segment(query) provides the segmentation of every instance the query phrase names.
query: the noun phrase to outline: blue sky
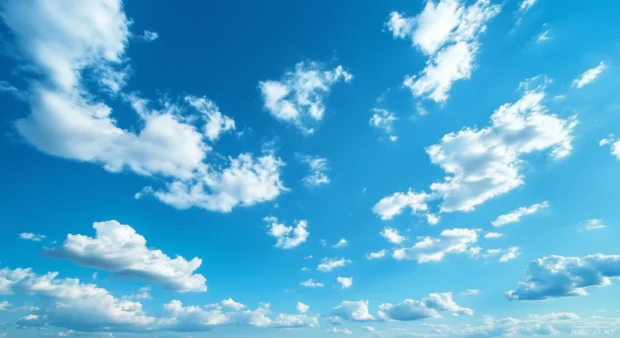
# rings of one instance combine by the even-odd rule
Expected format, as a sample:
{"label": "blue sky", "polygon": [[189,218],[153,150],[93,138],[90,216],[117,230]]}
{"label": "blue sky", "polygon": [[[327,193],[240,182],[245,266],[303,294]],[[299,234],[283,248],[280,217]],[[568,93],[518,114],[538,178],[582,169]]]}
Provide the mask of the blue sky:
{"label": "blue sky", "polygon": [[618,226],[620,219],[614,197],[619,189],[620,133],[617,60],[620,55],[618,6],[610,2],[492,1],[400,1],[361,3],[355,1],[183,3],[107,0],[85,1],[4,0],[0,2],[0,74],[2,179],[0,197],[0,337],[84,336],[231,337],[466,337],[612,335],[620,330]]}

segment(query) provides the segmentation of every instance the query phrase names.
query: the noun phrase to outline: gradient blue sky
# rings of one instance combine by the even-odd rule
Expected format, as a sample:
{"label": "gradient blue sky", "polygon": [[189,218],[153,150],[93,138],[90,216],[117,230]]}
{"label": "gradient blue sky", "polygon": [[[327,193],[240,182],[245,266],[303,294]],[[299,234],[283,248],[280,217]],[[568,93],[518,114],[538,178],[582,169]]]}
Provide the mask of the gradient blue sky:
{"label": "gradient blue sky", "polygon": [[[267,1],[185,2],[100,0],[87,2],[30,0],[1,0],[0,100],[1,104],[0,247],[0,337],[76,336],[241,337],[489,337],[537,335],[572,336],[571,330],[620,330],[618,231],[617,174],[620,169],[620,110],[618,67],[620,26],[616,23],[620,5],[609,1],[380,1]],[[322,260],[345,261],[344,266],[321,272]],[[367,254],[383,250],[384,257],[369,259]],[[301,283],[310,279],[323,287],[306,287]]]}

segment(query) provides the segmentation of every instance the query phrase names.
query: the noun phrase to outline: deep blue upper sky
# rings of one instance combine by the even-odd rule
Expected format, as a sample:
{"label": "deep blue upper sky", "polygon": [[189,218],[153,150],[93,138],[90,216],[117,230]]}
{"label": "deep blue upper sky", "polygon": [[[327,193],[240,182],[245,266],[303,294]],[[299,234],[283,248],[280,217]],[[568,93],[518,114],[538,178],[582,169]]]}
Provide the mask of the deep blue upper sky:
{"label": "deep blue upper sky", "polygon": [[525,0],[511,1],[268,1],[186,2],[99,0],[79,3],[68,0],[4,0],[0,2],[0,101],[1,105],[0,246],[0,337],[38,337],[46,335],[200,337],[320,337],[332,334],[359,337],[474,337],[542,335],[571,336],[571,330],[620,330],[617,279],[620,275],[618,192],[620,163],[620,117],[618,110],[619,5],[609,2]]}

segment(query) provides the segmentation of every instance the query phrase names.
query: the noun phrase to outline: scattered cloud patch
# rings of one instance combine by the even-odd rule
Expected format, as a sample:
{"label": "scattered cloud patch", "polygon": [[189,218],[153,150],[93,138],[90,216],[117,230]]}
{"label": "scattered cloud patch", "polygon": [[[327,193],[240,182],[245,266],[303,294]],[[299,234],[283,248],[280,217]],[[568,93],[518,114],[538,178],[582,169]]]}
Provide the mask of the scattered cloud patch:
{"label": "scattered cloud patch", "polygon": [[543,300],[551,298],[571,296],[581,296],[587,294],[586,288],[596,286],[606,286],[611,284],[612,280],[620,277],[620,255],[611,255],[595,254],[582,257],[547,256],[530,262],[525,271],[526,280],[519,283],[517,288],[506,292],[507,298],[513,300]]}
{"label": "scattered cloud patch", "polygon": [[332,309],[332,315],[339,317],[346,320],[355,321],[372,321],[376,319],[369,313],[369,303],[367,300],[353,301],[343,301],[337,306]]}
{"label": "scattered cloud patch", "polygon": [[503,237],[503,235],[502,233],[492,232],[487,232],[484,236],[484,238],[490,239],[494,239]]}
{"label": "scattered cloud patch", "polygon": [[389,321],[413,321],[428,318],[440,318],[442,312],[448,312],[456,316],[463,314],[473,316],[473,310],[459,306],[452,298],[452,293],[447,292],[445,293],[432,293],[421,300],[405,299],[403,302],[396,304],[385,303],[380,305],[378,314],[379,318]]}
{"label": "scattered cloud patch", "polygon": [[348,264],[352,263],[352,261],[348,259],[342,258],[323,258],[317,268],[318,271],[325,272],[330,272],[335,269],[338,268],[343,267]]}
{"label": "scattered cloud patch", "polygon": [[330,183],[330,180],[327,174],[329,170],[328,162],[326,158],[315,157],[307,155],[299,155],[298,157],[302,163],[307,164],[310,170],[309,175],[303,178],[303,182],[306,186],[311,188]]}
{"label": "scattered cloud patch", "polygon": [[382,250],[374,252],[370,252],[365,255],[366,259],[369,260],[379,259],[384,257],[386,255],[387,251],[388,250],[383,249]]}
{"label": "scattered cloud patch", "polygon": [[342,289],[346,289],[352,286],[353,282],[353,278],[351,277],[337,277],[337,281],[341,286]]}
{"label": "scattered cloud patch", "polygon": [[307,305],[301,302],[297,302],[297,304],[296,308],[299,313],[306,313],[308,311],[310,307]]}
{"label": "scattered cloud patch", "polygon": [[145,30],[142,35],[141,38],[146,41],[149,42],[151,42],[156,40],[159,38],[159,34],[156,32],[149,30]]}
{"label": "scattered cloud patch", "polygon": [[507,214],[500,215],[497,219],[490,223],[495,227],[500,227],[511,223],[515,223],[519,222],[522,216],[530,215],[534,214],[538,211],[549,207],[549,202],[545,201],[541,203],[534,204],[528,207],[521,207]]}
{"label": "scattered cloud patch", "polygon": [[476,229],[470,229],[456,228],[443,230],[438,237],[422,237],[411,247],[398,248],[393,251],[393,258],[399,260],[415,260],[419,263],[438,262],[442,260],[447,254],[467,254],[474,255],[476,252],[474,245],[478,240],[478,234]]}
{"label": "scattered cloud patch", "polygon": [[336,244],[331,247],[336,248],[343,248],[348,246],[348,243],[346,239],[342,238]]}
{"label": "scattered cloud patch", "polygon": [[267,234],[277,239],[275,247],[283,249],[289,249],[294,248],[305,242],[309,235],[307,228],[308,225],[306,220],[300,220],[295,222],[295,226],[287,226],[282,223],[278,223],[278,218],[271,216],[264,218],[264,221],[268,223],[269,230]]}
{"label": "scattered cloud patch", "polygon": [[259,87],[264,103],[264,108],[276,119],[293,125],[306,135],[313,134],[315,126],[322,120],[325,113],[324,101],[334,84],[342,81],[350,82],[354,76],[346,71],[341,65],[331,70],[326,70],[324,66],[316,62],[299,62],[293,71],[287,71],[280,81],[267,80],[259,82]]}
{"label": "scattered cloud patch", "polygon": [[36,242],[39,242],[46,238],[46,236],[38,234],[30,233],[24,232],[26,233],[21,233],[19,236],[20,239],[28,240]]}
{"label": "scattered cloud patch", "polygon": [[480,292],[480,290],[476,289],[468,289],[462,292],[461,291],[461,295],[466,296],[478,295]]}
{"label": "scattered cloud patch", "polygon": [[389,196],[382,198],[378,203],[374,205],[372,211],[382,219],[385,220],[390,220],[395,216],[401,214],[404,209],[410,208],[413,214],[418,215],[425,215],[429,207],[426,202],[430,199],[429,195],[423,192],[419,193],[410,190],[405,193],[397,192]]}
{"label": "scattered cloud patch", "polygon": [[603,71],[607,68],[604,62],[601,61],[598,66],[587,70],[576,78],[573,81],[571,85],[576,88],[580,88],[593,82],[598,78]]}
{"label": "scattered cloud patch", "polygon": [[607,227],[603,222],[601,219],[589,219],[584,222],[583,227],[584,229],[588,231],[593,230],[598,230],[603,229]]}
{"label": "scattered cloud patch", "polygon": [[44,253],[51,257],[69,260],[80,266],[86,266],[113,272],[114,276],[126,278],[135,278],[158,284],[166,289],[181,292],[199,292],[207,290],[206,281],[204,275],[194,273],[202,265],[202,260],[196,257],[188,261],[183,257],[179,256],[171,258],[160,250],[148,248],[146,239],[128,225],[124,225],[114,220],[109,221],[92,223],[95,230],[95,237],[69,234],[61,247],[45,249]]}
{"label": "scattered cloud patch", "polygon": [[352,331],[346,328],[339,328],[333,327],[331,328],[326,330],[327,333],[338,334],[352,335]]}
{"label": "scattered cloud patch", "polygon": [[307,281],[304,281],[299,284],[301,285],[308,288],[320,288],[324,286],[324,284],[317,282],[312,279],[308,279]]}
{"label": "scattered cloud patch", "polygon": [[381,130],[385,133],[391,136],[390,138],[394,137],[394,141],[398,138],[394,135],[392,135],[394,122],[398,120],[398,119],[394,113],[389,111],[385,109],[377,108],[373,108],[373,114],[369,121],[369,125],[376,128]]}
{"label": "scattered cloud patch", "polygon": [[479,0],[469,5],[453,0],[441,0],[437,2],[429,0],[420,14],[414,17],[405,17],[402,13],[392,12],[389,19],[385,25],[395,38],[408,39],[428,58],[425,67],[418,75],[406,76],[404,85],[410,89],[413,95],[426,98],[439,103],[444,102],[448,99],[450,90],[456,81],[470,78],[475,65],[475,58],[480,48],[479,36],[485,31],[487,22],[499,13],[501,6],[492,4],[487,0]]}
{"label": "scattered cloud patch", "polygon": [[391,243],[399,245],[404,241],[408,239],[407,237],[400,235],[399,231],[394,228],[386,227],[381,231],[380,235],[390,242]]}
{"label": "scattered cloud patch", "polygon": [[605,146],[609,145],[610,147],[611,153],[616,159],[620,160],[620,140],[619,140],[612,134],[607,137],[608,138],[601,139],[600,143],[599,141],[599,146]]}

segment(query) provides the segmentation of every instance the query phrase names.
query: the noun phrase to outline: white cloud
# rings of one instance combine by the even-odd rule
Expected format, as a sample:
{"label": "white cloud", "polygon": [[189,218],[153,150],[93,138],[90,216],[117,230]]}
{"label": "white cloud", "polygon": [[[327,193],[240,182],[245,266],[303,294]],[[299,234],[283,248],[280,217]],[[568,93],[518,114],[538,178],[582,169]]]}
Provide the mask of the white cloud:
{"label": "white cloud", "polygon": [[596,80],[601,73],[606,69],[606,65],[601,61],[598,66],[593,68],[589,69],[573,80],[572,85],[573,87],[580,88],[591,83]]}
{"label": "white cloud", "polygon": [[531,215],[542,209],[548,208],[549,204],[546,200],[541,203],[534,204],[528,207],[521,207],[507,214],[500,215],[498,218],[490,223],[495,227],[500,227],[507,224],[519,222],[522,216]]}
{"label": "white cloud", "polygon": [[538,0],[522,0],[520,4],[519,5],[519,11],[525,12],[526,11],[530,9],[537,1]]}
{"label": "white cloud", "polygon": [[455,81],[470,78],[472,70],[475,66],[475,57],[480,46],[479,37],[486,29],[486,23],[500,12],[500,5],[493,5],[487,0],[480,0],[468,6],[455,0],[440,0],[439,2],[428,1],[420,14],[415,17],[405,17],[401,14],[396,12],[392,13],[386,25],[395,38],[411,39],[414,46],[418,47],[428,58],[425,68],[420,74],[406,77],[404,83],[412,92],[416,96],[421,96],[441,103],[448,99],[449,93]]}
{"label": "white cloud", "polygon": [[397,304],[384,303],[379,306],[380,310],[378,314],[382,320],[411,321],[429,318],[441,318],[440,312],[449,312],[456,316],[462,314],[473,316],[473,310],[458,306],[452,298],[452,293],[447,292],[445,293],[431,293],[426,297],[419,301],[411,299],[406,299],[402,302]]}
{"label": "white cloud", "polygon": [[395,216],[401,214],[404,209],[408,207],[411,209],[413,214],[418,215],[424,215],[428,208],[427,201],[432,197],[423,192],[421,193],[417,193],[410,190],[406,193],[398,192],[386,197],[382,198],[378,203],[374,205],[372,211],[382,219],[387,220],[391,219]]}
{"label": "white cloud", "polygon": [[339,328],[333,327],[325,331],[328,333],[339,334],[337,333],[348,335],[352,335],[352,331],[346,328]]}
{"label": "white cloud", "polygon": [[407,237],[400,235],[399,231],[397,229],[388,227],[384,227],[380,234],[383,237],[391,243],[400,245],[402,242],[408,239]]}
{"label": "white cloud", "polygon": [[317,268],[318,271],[326,272],[330,272],[336,268],[344,267],[346,265],[352,263],[352,261],[348,259],[342,258],[323,258]]}
{"label": "white cloud", "polygon": [[314,128],[323,118],[325,111],[324,100],[334,84],[341,81],[348,82],[352,80],[353,76],[345,70],[341,65],[331,70],[325,70],[323,65],[316,62],[300,62],[296,66],[294,71],[287,71],[280,81],[259,81],[259,86],[263,99],[265,108],[277,119],[294,125],[307,135],[314,133]]}
{"label": "white cloud", "polygon": [[536,42],[538,43],[542,43],[551,39],[550,35],[549,37],[550,30],[546,30],[537,36]]}
{"label": "white cloud", "polygon": [[204,127],[204,133],[210,142],[218,139],[222,133],[229,131],[235,130],[235,121],[229,117],[222,114],[216,104],[212,101],[205,97],[187,96],[183,99],[204,116],[206,123]]}
{"label": "white cloud", "polygon": [[607,227],[603,222],[601,219],[590,219],[586,221],[585,221],[583,225],[583,228],[588,231],[593,230],[598,230],[603,229]]}
{"label": "white cloud", "polygon": [[568,156],[572,149],[571,142],[573,138],[572,132],[577,123],[576,118],[562,119],[555,115],[548,114],[542,102],[545,96],[541,85],[534,90],[529,89],[531,82],[540,78],[534,78],[521,85],[527,89],[520,101],[503,105],[491,115],[491,124],[483,129],[465,128],[458,132],[444,135],[440,143],[431,146],[426,149],[432,163],[440,166],[448,174],[443,182],[436,182],[431,185],[433,195],[443,199],[441,207],[442,212],[471,211],[477,206],[492,198],[506,193],[524,184],[524,176],[520,171],[526,161],[521,157],[531,153],[549,151],[552,158],[558,159]]}
{"label": "white cloud", "polygon": [[[212,114],[186,114],[186,110],[193,109],[188,103],[174,104],[165,99],[160,110],[148,109],[149,101],[132,94],[120,96],[137,111],[137,131],[119,128],[110,108],[86,83],[91,72],[96,83],[115,93],[121,91],[128,75],[128,59],[123,56],[128,43],[130,19],[126,17],[120,0],[94,0],[81,3],[12,0],[3,3],[1,16],[8,27],[13,31],[22,60],[29,61],[28,67],[38,71],[29,94],[30,115],[15,122],[15,128],[26,141],[42,152],[62,158],[98,164],[111,173],[128,170],[143,176],[162,176],[170,191],[153,193],[162,201],[180,208],[197,206],[212,210],[226,212],[238,205],[246,206],[275,199],[284,188],[279,178],[279,170],[284,162],[270,154],[254,161],[251,155],[243,154],[231,161],[230,167],[221,171],[205,162],[207,153],[212,148],[204,142],[216,133],[212,127],[218,125],[221,130],[231,128],[231,120]],[[198,129],[204,126],[207,130],[207,136]]]}
{"label": "white cloud", "polygon": [[419,263],[436,262],[441,261],[448,254],[464,253],[475,254],[475,249],[473,245],[477,242],[478,238],[477,230],[473,229],[468,229],[457,228],[453,229],[446,229],[441,232],[439,237],[422,237],[411,247],[400,248],[393,251],[393,257],[398,260],[415,260]]}
{"label": "white cloud", "polygon": [[446,325],[430,324],[423,324],[430,329],[429,334],[433,336],[446,337],[514,337],[558,335],[563,336],[578,334],[589,334],[593,332],[604,335],[613,335],[613,333],[620,325],[620,318],[614,318],[598,316],[586,317],[583,318],[573,313],[550,313],[543,315],[531,314],[524,318],[506,317],[508,318],[497,319],[490,316],[482,316],[482,323],[478,325],[472,324],[467,324],[462,326],[454,327]]}
{"label": "white cloud", "polygon": [[378,259],[384,257],[387,252],[387,250],[383,249],[382,250],[374,252],[370,252],[365,255],[366,259],[369,260]]}
{"label": "white cloud", "polygon": [[312,278],[302,282],[301,281],[300,285],[310,288],[320,288],[324,286],[324,284],[314,281]]}
{"label": "white cloud", "polygon": [[151,288],[147,286],[148,287],[141,287],[138,291],[138,293],[126,296],[123,297],[123,299],[133,300],[137,300],[152,299],[152,295],[150,294]]}
{"label": "white cloud", "polygon": [[494,257],[499,255],[500,256],[498,260],[499,262],[503,263],[516,258],[520,255],[519,247],[515,246],[511,246],[506,249],[487,249],[485,253],[481,254],[484,258]]}
{"label": "white cloud", "polygon": [[12,304],[10,302],[6,301],[2,301],[1,303],[0,301],[0,311],[10,311],[12,307]]}
{"label": "white cloud", "polygon": [[77,279],[57,279],[58,272],[50,272],[39,277],[29,269],[18,269],[12,270],[5,268],[0,270],[0,289],[8,293],[21,293],[40,297],[45,300],[41,304],[44,308],[28,317],[24,317],[17,323],[21,326],[36,327],[51,325],[82,331],[134,330],[157,325],[157,318],[145,315],[141,303],[128,300],[121,300],[113,296],[107,291],[92,284],[83,284]]}
{"label": "white cloud", "polygon": [[341,286],[342,289],[346,289],[352,286],[353,282],[353,277],[337,277],[337,281]]}
{"label": "white cloud", "polygon": [[159,34],[156,32],[148,30],[145,30],[142,35],[141,38],[146,41],[149,42],[151,42],[156,40],[159,38]]}
{"label": "white cloud", "polygon": [[619,160],[620,160],[620,140],[618,140],[613,134],[608,136],[608,138],[601,139],[600,143],[599,141],[599,146],[603,146],[610,145],[611,154]]}
{"label": "white cloud", "polygon": [[348,246],[348,243],[346,239],[342,238],[343,239],[340,239],[338,243],[333,246],[333,248],[343,248]]}
{"label": "white cloud", "polygon": [[223,307],[237,311],[239,311],[247,307],[243,304],[235,301],[231,298],[229,298],[224,300],[221,303],[222,307]]}
{"label": "white cloud", "polygon": [[280,178],[280,171],[284,164],[282,160],[269,153],[255,159],[250,153],[240,154],[237,158],[229,158],[230,165],[222,170],[206,167],[200,168],[203,175],[197,176],[190,181],[178,180],[167,185],[167,191],[157,190],[152,194],[161,201],[180,209],[186,209],[194,206],[213,211],[230,212],[235,206],[250,206],[260,203],[273,200],[278,197],[280,193],[287,190]]}
{"label": "white cloud", "polygon": [[478,295],[480,292],[480,290],[476,289],[466,289],[465,291],[461,292],[461,295],[465,296]]}
{"label": "white cloud", "polygon": [[596,286],[605,286],[610,285],[612,280],[620,276],[620,255],[604,255],[600,253],[582,257],[547,256],[530,262],[525,271],[526,280],[519,283],[517,289],[506,292],[506,296],[512,300],[541,300],[558,297],[587,295],[586,288]]}
{"label": "white cloud", "polygon": [[341,302],[338,306],[334,307],[332,311],[332,315],[339,317],[343,319],[354,321],[372,321],[376,319],[369,313],[369,303],[367,300],[353,301],[345,301],[347,300]]}
{"label": "white cloud", "polygon": [[362,326],[362,330],[366,331],[367,332],[371,333],[376,337],[382,337],[382,335],[377,329],[372,326]]}
{"label": "white cloud", "polygon": [[275,247],[285,249],[290,249],[298,246],[306,241],[309,235],[307,228],[307,220],[300,220],[295,222],[295,226],[287,226],[284,224],[278,223],[278,218],[270,216],[264,218],[264,221],[268,223],[270,227],[268,233],[271,236],[276,238],[277,240]]}
{"label": "white cloud", "polygon": [[502,233],[492,232],[487,232],[484,236],[484,238],[490,239],[494,239],[503,237],[503,235]]}
{"label": "white cloud", "polygon": [[194,274],[203,261],[196,257],[189,261],[180,256],[171,258],[159,250],[151,249],[146,246],[146,239],[129,226],[121,224],[114,220],[109,221],[92,223],[96,233],[94,238],[79,234],[75,235],[69,234],[62,247],[48,249],[44,251],[48,256],[69,260],[79,265],[92,267],[113,272],[115,276],[137,278],[158,284],[167,289],[182,292],[207,291],[206,280],[201,274]]}
{"label": "white cloud", "polygon": [[327,174],[329,170],[328,162],[326,158],[315,157],[307,155],[303,156],[298,154],[298,158],[304,163],[308,165],[310,172],[307,176],[303,178],[303,183],[308,187],[316,187],[325,184],[329,184],[330,180]]}
{"label": "white cloud", "polygon": [[[373,115],[369,121],[369,125],[381,130],[387,134],[392,134],[394,122],[398,120],[398,119],[394,113],[389,111],[385,109],[377,108],[373,108]],[[391,139],[393,137],[397,139],[397,137],[393,135],[389,135]]]}
{"label": "white cloud", "polygon": [[506,262],[513,259],[517,258],[520,254],[519,247],[514,246],[510,246],[501,256],[500,255],[499,262]]}
{"label": "white cloud", "polygon": [[32,241],[39,242],[46,238],[46,236],[38,234],[30,233],[21,233],[19,236],[19,238]]}
{"label": "white cloud", "polygon": [[296,308],[298,312],[302,313],[306,313],[309,309],[310,307],[307,305],[301,302],[297,302],[297,304]]}

